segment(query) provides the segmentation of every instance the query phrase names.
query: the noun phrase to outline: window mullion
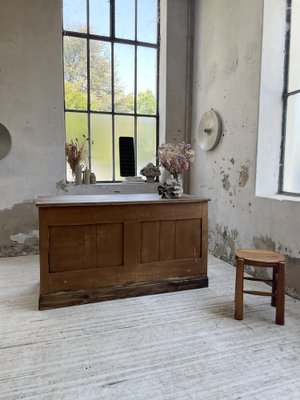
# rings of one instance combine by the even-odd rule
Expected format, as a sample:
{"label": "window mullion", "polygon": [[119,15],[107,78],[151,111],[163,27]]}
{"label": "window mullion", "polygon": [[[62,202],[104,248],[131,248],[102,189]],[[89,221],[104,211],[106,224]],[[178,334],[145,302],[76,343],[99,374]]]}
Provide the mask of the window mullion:
{"label": "window mullion", "polygon": [[[137,138],[137,46],[135,43],[134,49],[135,60],[134,61],[134,116],[134,132],[135,152],[135,169],[137,175],[137,153],[138,149]],[[137,1],[139,0],[135,0],[135,42],[137,41]]]}
{"label": "window mullion", "polygon": [[111,12],[110,18],[111,24],[110,30],[111,34],[111,100],[112,122],[112,160],[113,164],[112,168],[113,174],[113,181],[115,181],[116,174],[115,167],[115,150],[116,146],[115,139],[115,114],[114,116],[115,109],[114,105],[115,101],[114,97],[114,69],[115,71],[114,64],[114,49],[115,27],[115,0],[110,0],[111,8],[110,10]]}
{"label": "window mullion", "polygon": [[86,40],[87,40],[87,111],[88,133],[87,131],[88,139],[88,164],[90,169],[92,168],[91,161],[91,141],[92,143],[91,136],[91,121],[90,114],[91,106],[90,85],[90,41],[89,36],[90,30],[90,26],[89,21],[90,23],[89,8],[89,0],[87,0],[87,32],[88,36]]}

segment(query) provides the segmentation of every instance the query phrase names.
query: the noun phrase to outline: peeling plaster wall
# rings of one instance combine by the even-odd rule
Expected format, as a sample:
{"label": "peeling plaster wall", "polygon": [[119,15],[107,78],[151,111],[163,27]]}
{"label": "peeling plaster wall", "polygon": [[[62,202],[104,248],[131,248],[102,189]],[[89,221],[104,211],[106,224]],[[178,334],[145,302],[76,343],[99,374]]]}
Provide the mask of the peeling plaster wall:
{"label": "peeling plaster wall", "polygon": [[[195,163],[192,165],[190,178],[192,194],[209,197],[211,201],[209,205],[209,250],[221,258],[233,262],[236,249],[240,247],[257,247],[280,251],[287,255],[287,264],[286,279],[288,292],[300,297],[300,202],[282,201],[256,197],[255,192],[256,157],[257,149],[261,51],[262,35],[263,0],[195,0],[194,43],[192,137],[193,146],[197,150]],[[212,108],[218,111],[223,121],[223,135],[219,144],[214,151],[205,152],[200,149],[198,141],[198,128],[201,115]],[[266,164],[268,161],[268,149],[266,149]]]}

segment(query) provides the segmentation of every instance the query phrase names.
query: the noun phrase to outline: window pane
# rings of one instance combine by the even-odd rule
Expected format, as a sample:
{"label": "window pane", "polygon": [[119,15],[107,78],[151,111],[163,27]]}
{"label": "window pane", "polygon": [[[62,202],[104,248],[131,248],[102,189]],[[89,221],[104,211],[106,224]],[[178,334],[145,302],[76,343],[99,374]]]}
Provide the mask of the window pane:
{"label": "window pane", "polygon": [[90,25],[90,33],[99,35],[104,36],[110,36],[110,7],[109,0],[89,0],[89,13],[90,17],[89,21]]}
{"label": "window pane", "polygon": [[[84,134],[87,138],[88,132],[88,123],[87,114],[83,113],[70,112],[66,112],[65,115],[66,139],[66,143],[70,143],[72,139],[74,141],[78,140],[79,144],[85,143],[85,147],[87,151],[88,148],[88,144],[85,140],[83,136]],[[67,180],[72,181],[73,179],[72,175],[71,170],[67,162]],[[88,161],[87,152],[86,153],[86,158],[82,161],[82,165],[87,165]]]}
{"label": "window pane", "polygon": [[119,137],[123,136],[134,137],[134,117],[128,116],[115,116],[115,177],[116,181],[121,179],[120,172],[119,151]]}
{"label": "window pane", "polygon": [[87,32],[87,27],[86,4],[86,0],[63,0],[63,24],[64,30],[79,32]]}
{"label": "window pane", "polygon": [[90,92],[91,110],[98,111],[111,111],[111,45],[112,44],[100,41],[92,40],[90,42]]}
{"label": "window pane", "polygon": [[115,36],[119,38],[129,39],[134,40],[135,38],[135,0],[115,0]]}
{"label": "window pane", "polygon": [[83,110],[87,110],[87,47],[85,39],[64,36],[64,76],[65,98],[65,107],[68,109]]}
{"label": "window pane", "polygon": [[143,114],[156,114],[156,68],[157,52],[155,49],[143,47],[138,47],[137,54],[137,112]]}
{"label": "window pane", "polygon": [[288,91],[292,91],[300,89],[300,40],[299,42],[300,34],[300,1],[292,1],[292,18],[291,22],[290,43],[290,56],[289,67],[289,84]]}
{"label": "window pane", "polygon": [[156,118],[146,117],[139,117],[137,120],[137,174],[139,174],[139,171],[151,161],[155,166],[156,162]]}
{"label": "window pane", "polygon": [[288,102],[287,109],[286,132],[285,144],[284,165],[283,190],[287,192],[300,193],[300,124],[300,94],[288,97]]}
{"label": "window pane", "polygon": [[157,0],[138,0],[137,9],[138,14],[137,17],[137,40],[146,42],[155,43],[157,42]]}
{"label": "window pane", "polygon": [[114,48],[115,76],[114,84],[115,104],[115,112],[124,112],[133,113],[134,109],[134,46],[120,44],[116,44]]}
{"label": "window pane", "polygon": [[92,170],[96,175],[97,181],[105,181],[114,179],[113,178],[112,135],[112,115],[91,114],[91,138],[92,142],[91,147],[91,160]]}

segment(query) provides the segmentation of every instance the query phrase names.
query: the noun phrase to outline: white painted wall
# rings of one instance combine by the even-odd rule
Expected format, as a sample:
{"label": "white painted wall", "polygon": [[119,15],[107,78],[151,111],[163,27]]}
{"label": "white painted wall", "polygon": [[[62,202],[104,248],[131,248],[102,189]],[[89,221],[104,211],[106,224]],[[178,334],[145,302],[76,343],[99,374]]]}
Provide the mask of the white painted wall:
{"label": "white painted wall", "polygon": [[[194,66],[193,87],[192,143],[196,150],[196,159],[191,170],[191,193],[211,198],[209,209],[209,246],[211,251],[220,257],[233,261],[235,250],[239,247],[257,246],[279,250],[288,255],[287,282],[290,290],[296,290],[300,296],[300,203],[255,197],[257,144],[258,134],[259,106],[263,9],[263,0],[195,0]],[[224,124],[223,135],[217,149],[205,153],[199,148],[198,137],[198,128],[200,119],[203,113],[212,108],[219,112]],[[269,152],[273,150],[266,145],[264,151],[265,157],[264,162],[267,169]],[[264,117],[270,120],[273,110],[270,106]],[[273,66],[270,62],[268,73],[272,74]],[[272,92],[266,95],[273,96]]]}

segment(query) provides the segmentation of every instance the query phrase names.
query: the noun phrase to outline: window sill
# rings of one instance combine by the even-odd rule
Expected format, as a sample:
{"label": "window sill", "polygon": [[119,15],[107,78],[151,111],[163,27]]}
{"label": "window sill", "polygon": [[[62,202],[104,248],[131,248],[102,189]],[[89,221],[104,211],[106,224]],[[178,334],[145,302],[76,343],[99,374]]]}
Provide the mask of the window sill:
{"label": "window sill", "polygon": [[280,201],[285,201],[296,202],[300,203],[300,197],[298,196],[287,195],[281,194],[276,194],[272,195],[264,194],[266,195],[260,194],[262,195],[256,195],[257,198],[261,198]]}
{"label": "window sill", "polygon": [[69,194],[95,194],[118,194],[147,193],[156,193],[157,191],[158,183],[145,183],[147,182],[140,183],[136,183],[114,182],[109,183],[105,183],[87,184],[76,185],[73,183],[69,183],[62,189],[60,193]]}

